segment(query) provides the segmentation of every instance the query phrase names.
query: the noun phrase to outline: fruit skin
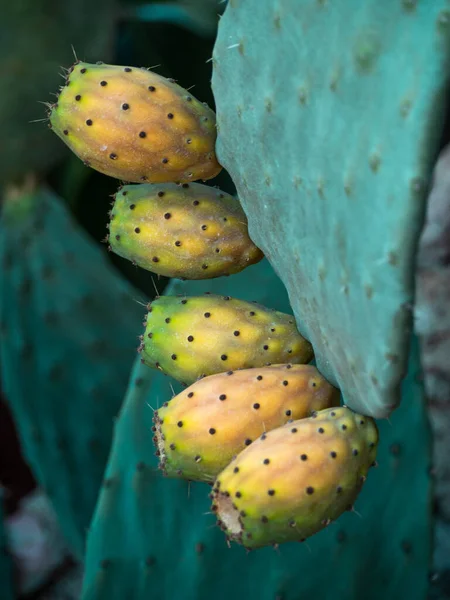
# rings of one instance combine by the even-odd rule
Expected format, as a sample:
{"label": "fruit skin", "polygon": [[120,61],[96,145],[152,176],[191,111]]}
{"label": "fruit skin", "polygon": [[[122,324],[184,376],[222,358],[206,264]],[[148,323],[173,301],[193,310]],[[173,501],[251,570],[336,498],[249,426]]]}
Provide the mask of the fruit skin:
{"label": "fruit skin", "polygon": [[243,452],[218,475],[213,492],[213,510],[229,539],[239,542],[249,549],[291,541],[301,541],[321,530],[347,510],[351,510],[365,480],[369,469],[376,457],[378,438],[378,430],[373,419],[355,413],[346,407],[326,409],[309,418],[297,420],[263,435]]}
{"label": "fruit skin", "polygon": [[293,316],[264,307],[259,304],[225,296],[207,294],[203,296],[183,297],[164,296],[157,298],[149,305],[145,331],[140,348],[142,360],[148,366],[159,369],[183,383],[190,384],[202,377],[231,370],[259,367],[270,364],[291,362],[296,364],[309,362],[313,356],[312,345],[297,332]]}
{"label": "fruit skin", "polygon": [[109,225],[109,243],[112,251],[143,268],[163,276],[193,280],[214,278],[237,273],[263,259],[263,254],[253,243],[249,237],[247,227],[247,219],[237,199],[215,188],[198,183],[184,184],[165,183],[161,184],[126,185],[117,192],[111,214],[111,221]]}
{"label": "fruit skin", "polygon": [[69,71],[67,81],[56,102],[50,109],[49,116],[52,129],[80,159],[99,172],[129,182],[187,182],[214,177],[222,170],[215,157],[215,113],[174,82],[144,68],[77,62]]}
{"label": "fruit skin", "polygon": [[179,394],[154,413],[155,431],[155,441],[160,457],[160,465],[165,475],[207,482],[213,481],[235,456],[265,432],[276,428],[293,419],[301,419],[317,411],[339,404],[339,391],[324,378],[313,365],[295,365],[287,364],[248,369],[214,375],[201,379]]}

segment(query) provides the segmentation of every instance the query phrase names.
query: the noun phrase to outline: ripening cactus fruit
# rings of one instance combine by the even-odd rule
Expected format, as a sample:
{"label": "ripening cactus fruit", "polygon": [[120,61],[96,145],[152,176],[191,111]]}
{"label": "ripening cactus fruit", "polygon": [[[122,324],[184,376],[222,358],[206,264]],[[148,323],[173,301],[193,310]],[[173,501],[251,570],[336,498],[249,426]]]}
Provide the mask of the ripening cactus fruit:
{"label": "ripening cactus fruit", "polygon": [[269,364],[296,363],[308,363],[313,357],[312,345],[297,330],[293,316],[269,309],[261,305],[225,296],[207,294],[203,296],[185,297],[161,296],[149,304],[145,331],[140,348],[142,362],[151,367],[156,368],[185,384],[191,384],[201,377],[232,370],[264,366]]}
{"label": "ripening cactus fruit", "polygon": [[175,397],[154,413],[154,439],[160,459],[160,467],[167,476],[207,482],[213,481],[235,456],[265,432],[277,428],[292,419],[302,419],[319,410],[339,405],[339,392],[311,365],[295,365],[287,364],[248,369],[209,376],[195,383]]}
{"label": "ripening cactus fruit", "polygon": [[108,239],[112,251],[145,269],[163,276],[194,280],[199,279],[210,279],[239,272],[248,266],[259,262],[264,256],[248,237],[247,220],[238,200],[232,196],[209,186],[197,183],[167,184],[146,184],[125,186],[117,192],[111,214]]}
{"label": "ripening cactus fruit", "polygon": [[89,166],[107,175],[129,182],[188,182],[200,179],[207,180],[217,175],[222,170],[215,157],[215,141],[216,137],[215,114],[187,91],[172,81],[143,68],[77,62],[69,71],[66,84],[62,89],[56,103],[50,106],[49,113],[50,124],[54,132],[66,143],[73,152]]}
{"label": "ripening cactus fruit", "polygon": [[239,542],[249,549],[292,541],[302,541],[325,527],[347,510],[351,510],[365,480],[370,466],[375,462],[378,440],[378,431],[373,419],[356,413],[345,407],[325,409],[308,418],[294,421],[264,434],[245,450],[220,473],[214,484],[212,509],[216,513],[219,525],[230,539]]}

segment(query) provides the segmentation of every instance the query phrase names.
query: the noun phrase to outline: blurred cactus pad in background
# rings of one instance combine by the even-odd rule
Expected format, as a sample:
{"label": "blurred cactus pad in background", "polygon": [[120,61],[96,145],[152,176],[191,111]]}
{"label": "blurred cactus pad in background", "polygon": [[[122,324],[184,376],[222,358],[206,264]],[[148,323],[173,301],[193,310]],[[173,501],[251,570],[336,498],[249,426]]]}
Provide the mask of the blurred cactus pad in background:
{"label": "blurred cactus pad in background", "polygon": [[[250,0],[98,1],[22,1],[4,7],[0,29],[1,138],[0,147],[0,383],[27,463],[39,489],[51,505],[60,535],[61,565],[69,558],[80,574],[78,584],[59,593],[63,571],[32,591],[34,598],[82,600],[202,600],[208,598],[246,600],[399,600],[450,599],[450,386],[449,352],[450,250],[449,120],[450,6],[447,0]],[[12,502],[3,502],[0,513],[0,588],[5,599],[22,598],[24,564],[12,540]],[[12,488],[0,471],[0,485],[7,501]]]}

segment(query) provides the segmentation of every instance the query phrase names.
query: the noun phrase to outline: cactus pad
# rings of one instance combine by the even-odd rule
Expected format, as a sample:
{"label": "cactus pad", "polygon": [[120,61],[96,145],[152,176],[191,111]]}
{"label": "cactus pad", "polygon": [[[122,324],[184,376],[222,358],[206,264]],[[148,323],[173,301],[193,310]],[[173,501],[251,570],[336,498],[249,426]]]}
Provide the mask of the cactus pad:
{"label": "cactus pad", "polygon": [[91,167],[107,175],[129,182],[182,182],[211,179],[222,170],[217,162],[214,149],[216,134],[214,113],[176,83],[146,69],[140,68],[78,62],[70,69],[66,83],[54,105],[49,110],[50,123],[55,133],[68,145],[71,150]]}
{"label": "cactus pad", "polygon": [[209,279],[238,272],[262,259],[263,254],[248,237],[247,219],[236,198],[212,187],[196,183],[177,185],[172,183],[132,185],[123,187],[116,194],[109,227],[109,243],[112,251],[143,268],[163,276],[188,279]]}
{"label": "cactus pad", "polygon": [[213,481],[235,456],[265,432],[276,428],[293,419],[301,419],[317,411],[339,404],[339,392],[328,383],[312,365],[293,365],[287,364],[223,373],[209,376],[195,383],[174,398],[155,413],[155,440],[160,456],[160,465],[166,475],[201,481]]}
{"label": "cactus pad", "polygon": [[190,384],[201,377],[232,370],[262,366],[273,363],[307,363],[313,358],[312,346],[298,333],[292,316],[265,307],[259,304],[224,296],[206,294],[198,297],[179,297],[165,296],[155,299],[149,306],[145,331],[140,348],[143,362],[150,367],[159,369],[183,383]]}
{"label": "cactus pad", "polygon": [[351,509],[367,476],[368,470],[375,460],[378,441],[378,430],[373,420],[353,412],[345,406],[323,410],[306,419],[295,420],[281,427],[265,433],[248,448],[243,451],[218,475],[213,492],[213,510],[229,538],[249,548],[254,548],[291,541],[302,541],[326,527],[346,510]]}
{"label": "cactus pad", "polygon": [[0,375],[6,400],[11,410],[27,460],[39,485],[44,488],[54,507],[66,539],[78,556],[83,556],[85,535],[97,498],[112,438],[113,422],[123,399],[135,353],[136,337],[141,319],[141,309],[135,300],[138,294],[111,266],[105,255],[78,226],[59,199],[51,191],[41,188],[6,199],[0,221]]}
{"label": "cactus pad", "polygon": [[448,0],[398,0],[389,3],[376,0],[334,2],[314,0],[248,0],[229,2],[220,23],[213,58],[213,91],[215,96],[218,128],[217,155],[222,165],[230,172],[248,219],[251,238],[261,248],[285,284],[302,334],[313,343],[319,370],[342,391],[346,403],[355,410],[374,417],[386,417],[400,401],[399,384],[406,370],[411,319],[415,249],[420,233],[429,178],[440,141],[448,93],[450,17]]}

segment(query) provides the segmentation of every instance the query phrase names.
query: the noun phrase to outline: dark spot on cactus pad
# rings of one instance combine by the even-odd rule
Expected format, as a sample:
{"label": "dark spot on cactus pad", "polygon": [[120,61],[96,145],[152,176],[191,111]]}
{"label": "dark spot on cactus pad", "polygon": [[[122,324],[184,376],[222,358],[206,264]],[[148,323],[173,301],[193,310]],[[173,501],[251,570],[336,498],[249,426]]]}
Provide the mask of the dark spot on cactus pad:
{"label": "dark spot on cactus pad", "polygon": [[189,138],[187,138],[186,141],[187,144],[191,144],[192,142],[193,141]]}
{"label": "dark spot on cactus pad", "polygon": [[149,91],[151,92],[155,92],[156,90],[155,86],[151,85],[148,88]]}
{"label": "dark spot on cactus pad", "polygon": [[336,414],[333,410],[330,414],[330,416],[335,417],[336,415]]}
{"label": "dark spot on cactus pad", "polygon": [[177,424],[177,426],[181,428],[183,426],[183,422],[182,421],[178,421]]}
{"label": "dark spot on cactus pad", "polygon": [[258,410],[260,408],[260,404],[258,403],[254,403],[253,406],[254,409]]}
{"label": "dark spot on cactus pad", "polygon": [[215,251],[216,253],[220,253],[220,249],[218,248],[216,248]]}
{"label": "dark spot on cactus pad", "polygon": [[175,245],[176,247],[180,247],[182,245],[181,241],[177,240],[176,242],[175,240]]}
{"label": "dark spot on cactus pad", "polygon": [[249,314],[250,316],[254,316],[257,314],[253,311],[250,311]]}
{"label": "dark spot on cactus pad", "polygon": [[93,122],[91,119],[87,119],[86,121],[86,125],[88,126],[92,126]]}
{"label": "dark spot on cactus pad", "polygon": [[233,374],[233,371],[228,371],[227,374],[228,376]]}
{"label": "dark spot on cactus pad", "polygon": [[201,462],[202,458],[201,460],[201,456],[197,455],[197,457],[196,455],[194,459],[197,463]]}
{"label": "dark spot on cactus pad", "polygon": [[221,358],[222,361],[226,361],[228,357],[226,356],[228,355],[222,354],[220,358]]}
{"label": "dark spot on cactus pad", "polygon": [[107,81],[103,80],[100,82],[100,84],[103,88],[104,87],[107,85]]}
{"label": "dark spot on cactus pad", "polygon": [[145,131],[140,131],[139,133],[139,137],[141,138],[145,138],[147,134],[146,133]]}
{"label": "dark spot on cactus pad", "polygon": [[136,205],[135,204],[131,204],[129,207],[130,210],[134,210]]}
{"label": "dark spot on cactus pad", "polygon": [[186,298],[185,300],[184,298],[182,301],[181,299],[181,304],[186,304],[187,302]]}
{"label": "dark spot on cactus pad", "polygon": [[131,106],[127,103],[123,103],[121,107],[123,111],[124,110],[128,110],[130,107]]}
{"label": "dark spot on cactus pad", "polygon": [[141,231],[139,227],[136,227],[134,230],[136,234],[137,232],[137,234],[141,232],[139,231]]}
{"label": "dark spot on cactus pad", "polygon": [[214,435],[216,433],[216,429],[214,428],[210,428],[209,430],[209,434]]}
{"label": "dark spot on cactus pad", "polygon": [[289,385],[288,384],[288,382],[289,381],[285,380],[281,383],[285,386]]}
{"label": "dark spot on cactus pad", "polygon": [[245,441],[245,445],[248,446],[252,443],[252,440],[250,439],[246,439]]}
{"label": "dark spot on cactus pad", "polygon": [[340,494],[340,492],[341,494],[343,490],[342,486],[337,486],[336,491],[336,493]]}
{"label": "dark spot on cactus pad", "polygon": [[261,375],[259,375],[255,378],[259,381],[261,381],[263,378],[263,376]]}
{"label": "dark spot on cactus pad", "polygon": [[326,432],[325,431],[321,426],[319,429],[318,427],[318,433],[322,434]]}
{"label": "dark spot on cactus pad", "polygon": [[166,158],[163,158],[161,162],[164,164],[167,164],[169,161],[169,159],[165,157]]}
{"label": "dark spot on cactus pad", "polygon": [[264,350],[268,350],[269,348],[269,346],[268,345],[264,345],[263,348]]}
{"label": "dark spot on cactus pad", "polygon": [[176,354],[172,354],[171,357],[172,360],[176,360],[177,359],[177,355]]}
{"label": "dark spot on cactus pad", "polygon": [[173,113],[168,113],[167,116],[168,119],[173,119],[174,117]]}
{"label": "dark spot on cactus pad", "polygon": [[292,428],[291,431],[291,433],[296,433],[298,431],[297,428]]}
{"label": "dark spot on cactus pad", "polygon": [[292,411],[288,409],[288,410],[285,411],[285,415],[287,416],[291,416],[292,412]]}
{"label": "dark spot on cactus pad", "polygon": [[173,443],[170,444],[170,449],[173,450],[175,450],[175,444]]}
{"label": "dark spot on cactus pad", "polygon": [[159,262],[159,258],[155,256],[155,257],[152,258],[152,261],[156,263]]}
{"label": "dark spot on cactus pad", "polygon": [[357,456],[359,453],[360,452],[356,449],[353,449],[352,452],[353,456]]}
{"label": "dark spot on cactus pad", "polygon": [[171,213],[165,213],[164,216],[165,219],[167,220],[171,218]]}
{"label": "dark spot on cactus pad", "polygon": [[235,493],[235,497],[240,498],[242,497],[242,495],[240,491],[238,491]]}
{"label": "dark spot on cactus pad", "polygon": [[219,397],[220,400],[222,401],[226,400],[227,396],[225,394],[221,394]]}
{"label": "dark spot on cactus pad", "polygon": [[116,160],[117,158],[117,154],[113,153],[110,153],[109,158],[112,160]]}
{"label": "dark spot on cactus pad", "polygon": [[263,433],[260,438],[260,440],[264,441],[267,437],[267,434],[265,433]]}
{"label": "dark spot on cactus pad", "polygon": [[306,454],[302,454],[300,457],[300,458],[302,461],[306,461],[308,457]]}
{"label": "dark spot on cactus pad", "polygon": [[235,467],[233,470],[234,473],[238,473],[239,471],[239,467]]}
{"label": "dark spot on cactus pad", "polygon": [[125,67],[124,70],[126,72],[131,72],[132,70],[131,68],[127,67]]}
{"label": "dark spot on cactus pad", "polygon": [[165,323],[170,323],[171,320],[170,317],[166,317],[168,318],[165,318]]}
{"label": "dark spot on cactus pad", "polygon": [[204,315],[205,318],[209,318],[211,315],[211,313],[209,312],[205,312]]}
{"label": "dark spot on cactus pad", "polygon": [[187,396],[190,398],[194,396],[194,392],[189,392]]}
{"label": "dark spot on cactus pad", "polygon": [[192,342],[194,341],[194,337],[191,335],[190,334],[187,338],[188,342]]}
{"label": "dark spot on cactus pad", "polygon": [[79,94],[75,96],[75,100],[78,101],[82,100],[81,99],[81,95]]}
{"label": "dark spot on cactus pad", "polygon": [[330,455],[332,458],[336,458],[337,457],[337,453],[334,451],[332,451],[331,450]]}
{"label": "dark spot on cactus pad", "polygon": [[274,496],[275,494],[275,490],[273,489],[269,489],[267,493],[269,494],[267,495]]}
{"label": "dark spot on cactus pad", "polygon": [[65,136],[66,135],[67,136],[69,132],[66,128],[63,132]]}
{"label": "dark spot on cactus pad", "polygon": [[85,72],[86,74],[87,69],[86,68],[82,68],[80,71],[80,73],[84,74]]}
{"label": "dark spot on cactus pad", "polygon": [[306,493],[309,495],[312,495],[314,492],[314,488],[312,486],[308,486],[306,489]]}
{"label": "dark spot on cactus pad", "polygon": [[341,427],[342,430],[346,430],[347,429],[347,425],[343,424]]}
{"label": "dark spot on cactus pad", "polygon": [[202,267],[203,270],[205,270],[209,267],[205,264],[203,264]]}
{"label": "dark spot on cactus pad", "polygon": [[202,225],[201,228],[203,231],[207,229],[207,225]]}

